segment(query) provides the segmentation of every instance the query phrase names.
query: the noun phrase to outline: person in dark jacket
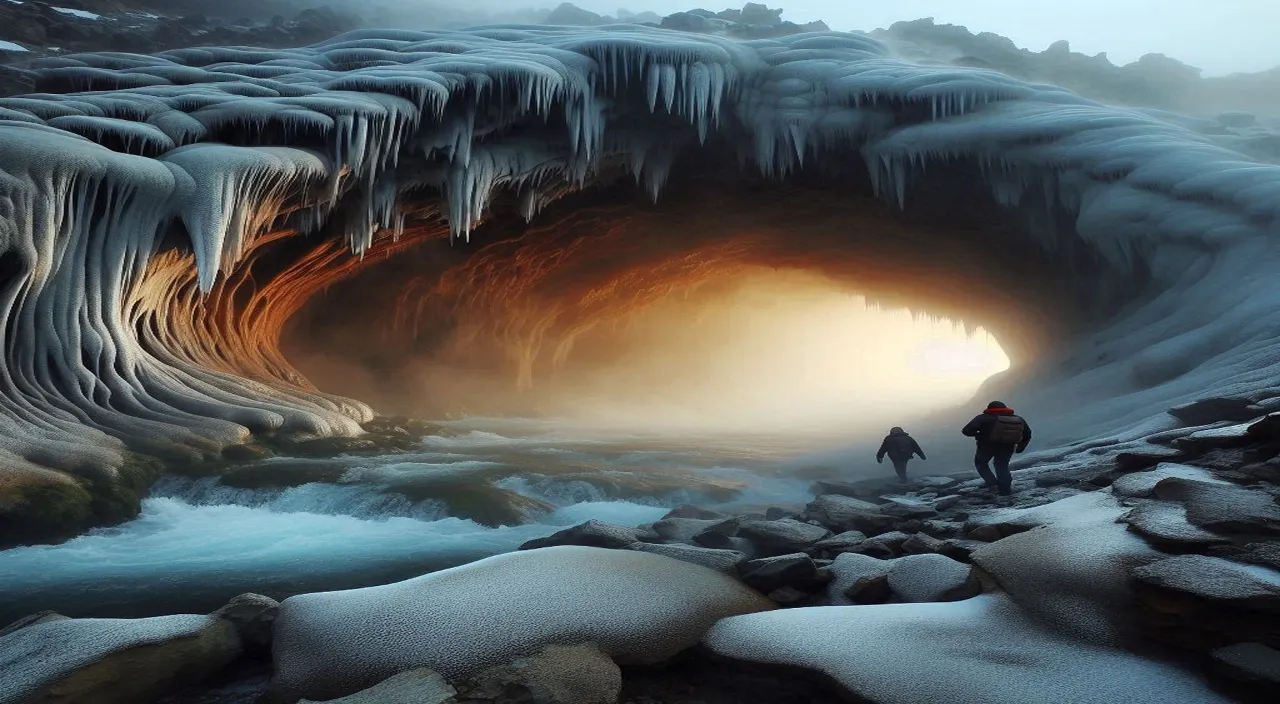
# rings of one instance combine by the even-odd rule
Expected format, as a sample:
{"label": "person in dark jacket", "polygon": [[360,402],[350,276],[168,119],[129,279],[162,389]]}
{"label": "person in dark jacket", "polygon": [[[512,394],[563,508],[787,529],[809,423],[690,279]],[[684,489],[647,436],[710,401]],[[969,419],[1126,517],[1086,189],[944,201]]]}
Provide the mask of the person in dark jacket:
{"label": "person in dark jacket", "polygon": [[[986,409],[967,424],[962,430],[962,434],[976,439],[975,467],[989,487],[997,488],[999,495],[1010,495],[1012,479],[1009,466],[1012,454],[1024,452],[1031,439],[1031,430],[1028,423],[1002,402],[992,401]],[[995,475],[990,466],[994,461]]]}
{"label": "person in dark jacket", "polygon": [[917,441],[908,434],[900,427],[893,427],[883,441],[877,453],[877,462],[882,463],[886,454],[890,459],[900,481],[905,483],[907,479],[906,470],[907,464],[913,456],[917,455],[923,460],[927,459]]}

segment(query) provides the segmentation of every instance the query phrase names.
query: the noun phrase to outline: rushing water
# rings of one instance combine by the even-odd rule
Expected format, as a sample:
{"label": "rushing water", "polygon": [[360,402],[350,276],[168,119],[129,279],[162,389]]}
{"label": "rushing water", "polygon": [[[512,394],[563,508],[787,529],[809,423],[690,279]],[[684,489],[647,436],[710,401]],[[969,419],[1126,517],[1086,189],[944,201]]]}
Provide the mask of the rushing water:
{"label": "rushing water", "polygon": [[[691,437],[620,435],[577,436],[554,424],[476,419],[454,425],[455,435],[427,437],[418,452],[341,460],[349,466],[336,483],[309,483],[287,488],[234,489],[214,479],[164,478],[154,487],[137,520],[97,530],[59,545],[24,547],[0,552],[0,623],[34,611],[50,608],[71,616],[138,616],[214,609],[233,595],[251,590],[279,598],[301,592],[348,588],[397,580],[516,549],[522,542],[592,518],[629,526],[652,521],[681,503],[734,508],[803,501],[811,481],[796,475],[797,458],[831,443],[831,438]],[[489,502],[509,501],[524,515],[525,524],[490,527],[455,515],[457,492]]]}

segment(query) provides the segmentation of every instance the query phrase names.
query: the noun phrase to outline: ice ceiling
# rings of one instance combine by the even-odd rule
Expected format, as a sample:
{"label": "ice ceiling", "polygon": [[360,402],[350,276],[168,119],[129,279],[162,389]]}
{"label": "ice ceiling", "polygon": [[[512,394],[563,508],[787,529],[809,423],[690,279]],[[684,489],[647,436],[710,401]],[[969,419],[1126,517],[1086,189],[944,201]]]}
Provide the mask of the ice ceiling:
{"label": "ice ceiling", "polygon": [[[358,31],[303,49],[198,48],[145,56],[107,52],[40,60],[39,95],[0,99],[0,312],[4,319],[0,441],[10,472],[110,473],[125,447],[166,456],[205,453],[269,428],[323,434],[356,433],[372,411],[362,403],[319,393],[281,353],[281,333],[294,314],[352,316],[349,307],[317,294],[344,280],[382,278],[379,315],[420,327],[438,305],[459,325],[521,351],[526,369],[607,311],[642,304],[703,271],[735,266],[795,267],[850,278],[872,299],[962,319],[995,332],[1017,367],[1005,384],[1020,393],[1020,407],[1051,415],[1079,442],[1112,430],[1131,441],[1162,429],[1156,414],[1174,403],[1208,395],[1279,396],[1280,278],[1277,271],[1280,170],[1157,115],[1111,107],[988,71],[909,64],[866,36],[828,32],[746,42],[633,26],[588,29],[501,27],[458,32]],[[434,278],[420,275],[435,244],[454,238],[471,257]],[[633,178],[645,200],[619,189],[618,177]]]}

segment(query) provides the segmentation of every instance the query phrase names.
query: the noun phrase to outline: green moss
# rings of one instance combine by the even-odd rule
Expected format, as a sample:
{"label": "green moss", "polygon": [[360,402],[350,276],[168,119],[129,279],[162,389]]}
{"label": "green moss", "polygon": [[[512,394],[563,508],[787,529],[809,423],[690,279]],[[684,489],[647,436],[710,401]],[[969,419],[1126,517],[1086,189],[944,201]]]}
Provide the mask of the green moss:
{"label": "green moss", "polygon": [[98,524],[110,525],[134,518],[140,512],[142,498],[164,471],[166,466],[155,458],[135,453],[127,453],[124,462],[118,469],[114,480],[96,479],[90,482],[90,492],[92,496],[91,510]]}

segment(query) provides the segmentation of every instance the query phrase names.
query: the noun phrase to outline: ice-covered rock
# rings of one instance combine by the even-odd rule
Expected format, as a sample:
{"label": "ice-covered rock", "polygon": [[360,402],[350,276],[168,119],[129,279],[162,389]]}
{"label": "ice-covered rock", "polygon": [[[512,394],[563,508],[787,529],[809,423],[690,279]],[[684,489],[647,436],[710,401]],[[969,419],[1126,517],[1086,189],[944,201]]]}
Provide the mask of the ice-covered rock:
{"label": "ice-covered rock", "polygon": [[909,555],[893,560],[887,576],[888,587],[897,598],[904,602],[942,602],[966,599],[979,595],[981,588],[971,566],[941,555],[926,554],[922,555]]}
{"label": "ice-covered rock", "polygon": [[1041,526],[977,548],[970,554],[973,562],[994,577],[1022,608],[1064,632],[1103,644],[1113,643],[1129,630],[1133,597],[1129,579],[1130,572],[1136,567],[1158,559],[1161,555],[1116,520],[1127,511],[1113,496],[1093,491],[1036,508],[1015,510],[1007,519]]}
{"label": "ice-covered rock", "polygon": [[299,595],[285,600],[276,622],[274,651],[276,668],[271,688],[284,695],[332,698],[354,692],[403,671],[429,666],[454,682],[550,645],[568,645],[593,641],[620,664],[657,663],[692,645],[713,622],[725,616],[775,608],[766,598],[725,574],[687,562],[636,551],[563,546],[506,554],[394,584],[346,591]]}
{"label": "ice-covered rock", "polygon": [[1139,498],[1145,498],[1153,496],[1157,484],[1167,478],[1179,478],[1214,483],[1226,483],[1215,478],[1212,472],[1202,468],[1172,463],[1163,463],[1148,471],[1136,472],[1119,477],[1111,485],[1112,492],[1118,495]]}
{"label": "ice-covered rock", "polygon": [[1029,702],[1056,702],[1148,704],[1227,704],[1230,700],[1208,688],[1196,675],[1114,649],[1078,642],[1043,628],[1004,596],[991,594],[957,602],[801,608],[734,617],[720,621],[704,636],[703,643],[717,655],[749,663],[784,665],[808,669],[828,676],[860,700],[882,704],[955,704],[960,701],[987,704],[1025,704]]}
{"label": "ice-covered rock", "polygon": [[204,615],[176,615],[141,619],[65,619],[46,621],[17,630],[0,639],[0,704],[35,704],[58,702],[92,702],[96,704],[135,704],[200,681],[235,660],[243,650],[232,622]]}
{"label": "ice-covered rock", "polygon": [[1189,594],[1204,600],[1226,604],[1236,607],[1280,614],[1280,571],[1258,566],[1246,565],[1210,556],[1191,554],[1169,557],[1133,570],[1134,579],[1158,588]]}
{"label": "ice-covered rock", "polygon": [[639,542],[628,546],[628,549],[660,555],[696,564],[729,574],[737,574],[737,567],[749,557],[741,551],[707,548],[675,544],[659,544]]}

